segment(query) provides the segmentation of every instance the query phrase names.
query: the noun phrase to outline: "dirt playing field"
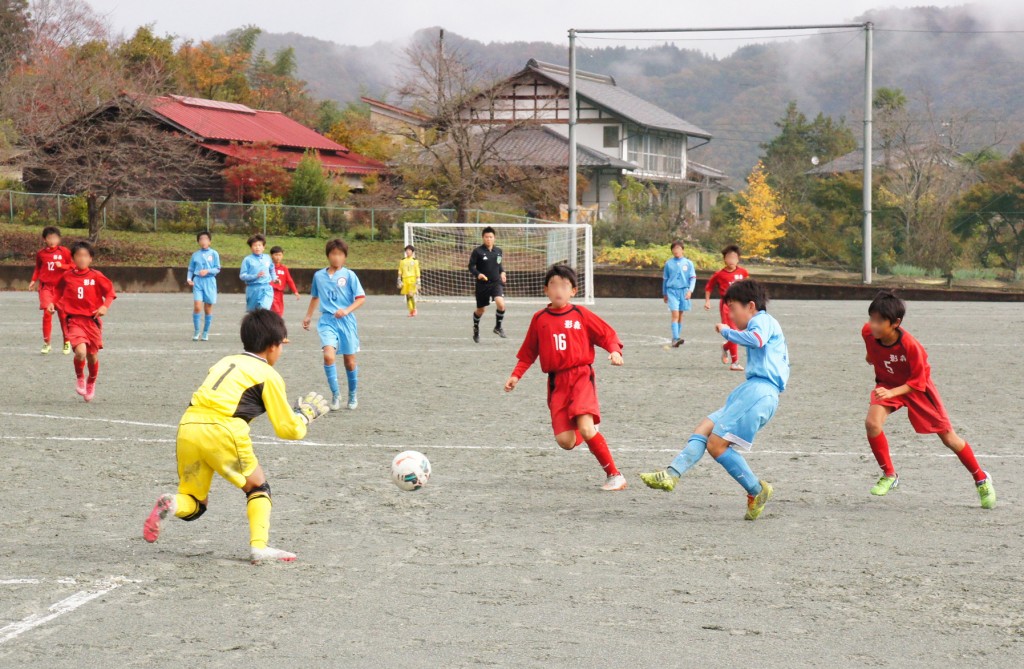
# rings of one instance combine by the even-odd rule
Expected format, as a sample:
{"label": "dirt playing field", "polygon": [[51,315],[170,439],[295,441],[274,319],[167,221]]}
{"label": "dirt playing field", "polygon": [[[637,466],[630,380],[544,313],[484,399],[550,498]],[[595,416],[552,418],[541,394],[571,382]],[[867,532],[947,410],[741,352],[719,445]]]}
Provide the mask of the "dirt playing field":
{"label": "dirt playing field", "polygon": [[[759,522],[743,522],[745,495],[720,466],[706,456],[672,494],[649,491],[635,474],[665,466],[703,415],[717,408],[741,377],[722,366],[711,314],[690,315],[683,349],[667,350],[668,318],[661,301],[602,300],[594,309],[616,327],[626,345],[624,368],[612,368],[601,354],[596,368],[606,437],[632,487],[621,493],[601,492],[602,473],[586,448],[563,453],[552,440],[544,397],[546,378],[535,366],[512,395],[501,392],[534,305],[510,305],[506,341],[491,335],[493,309],[487,313],[482,344],[472,344],[469,304],[423,303],[419,319],[406,318],[400,298],[371,297],[358,315],[362,337],[360,407],[323,418],[300,444],[277,441],[264,417],[253,422],[257,453],[274,487],[272,544],[297,552],[295,564],[251,567],[243,494],[215,479],[209,512],[196,523],[169,520],[157,545],[143,542],[140,528],[157,495],[175,487],[174,428],[192,392],[218,357],[237,351],[241,296],[221,296],[210,343],[192,343],[189,295],[123,295],[109,312],[97,398],[88,406],[74,393],[71,358],[41,355],[35,295],[0,293],[0,463],[0,667],[591,667],[1024,667],[1024,555],[1021,344],[1023,305],[912,303],[906,325],[929,349],[936,379],[959,431],[970,441],[997,484],[999,507],[982,511],[970,477],[935,437],[916,436],[900,412],[887,429],[903,485],[884,499],[867,494],[879,473],[864,439],[863,420],[872,379],[860,338],[866,303],[778,302],[769,308],[786,330],[793,364],[791,386],[748,459],[757,474],[775,485],[776,496]],[[286,301],[292,337],[279,366],[293,397],[311,389],[326,392],[317,337],[298,326],[307,301]],[[434,465],[433,478],[421,492],[402,493],[387,478],[391,456],[409,447],[424,451]]]}

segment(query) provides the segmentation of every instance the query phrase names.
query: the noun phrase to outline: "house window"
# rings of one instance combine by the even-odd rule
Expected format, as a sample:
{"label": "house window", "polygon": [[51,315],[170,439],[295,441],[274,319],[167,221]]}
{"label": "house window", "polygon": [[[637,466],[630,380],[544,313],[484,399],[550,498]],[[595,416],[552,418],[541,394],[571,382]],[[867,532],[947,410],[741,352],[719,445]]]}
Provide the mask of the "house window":
{"label": "house window", "polygon": [[603,148],[618,148],[619,144],[619,126],[604,126],[603,131]]}
{"label": "house window", "polygon": [[678,177],[682,176],[683,158],[683,136],[669,136],[646,133],[642,133],[630,137],[628,145],[628,159],[638,165],[642,171],[652,173],[668,175]]}

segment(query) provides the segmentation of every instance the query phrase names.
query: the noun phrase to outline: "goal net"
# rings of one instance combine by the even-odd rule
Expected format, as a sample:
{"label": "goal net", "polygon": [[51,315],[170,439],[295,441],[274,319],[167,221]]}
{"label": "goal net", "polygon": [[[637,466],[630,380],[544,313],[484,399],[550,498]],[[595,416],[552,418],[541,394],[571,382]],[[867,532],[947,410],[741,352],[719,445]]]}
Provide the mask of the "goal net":
{"label": "goal net", "polygon": [[594,303],[592,231],[590,225],[548,224],[493,224],[405,223],[405,243],[415,247],[421,270],[420,297],[469,301],[474,300],[476,280],[469,273],[468,266],[471,252],[482,243],[482,229],[493,227],[496,233],[495,245],[502,249],[506,276],[505,295],[507,299],[544,302],[544,275],[552,264],[567,264],[576,271],[578,278],[577,300],[585,304]]}

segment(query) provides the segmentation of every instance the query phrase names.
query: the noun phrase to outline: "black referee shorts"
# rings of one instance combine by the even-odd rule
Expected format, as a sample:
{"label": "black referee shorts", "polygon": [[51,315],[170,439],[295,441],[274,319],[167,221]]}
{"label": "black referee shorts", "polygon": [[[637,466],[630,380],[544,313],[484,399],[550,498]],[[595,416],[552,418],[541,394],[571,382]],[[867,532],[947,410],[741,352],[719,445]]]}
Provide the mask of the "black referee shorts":
{"label": "black referee shorts", "polygon": [[503,284],[499,281],[495,282],[478,282],[476,289],[476,304],[477,308],[484,308],[488,306],[494,298],[503,297],[504,293],[503,288]]}

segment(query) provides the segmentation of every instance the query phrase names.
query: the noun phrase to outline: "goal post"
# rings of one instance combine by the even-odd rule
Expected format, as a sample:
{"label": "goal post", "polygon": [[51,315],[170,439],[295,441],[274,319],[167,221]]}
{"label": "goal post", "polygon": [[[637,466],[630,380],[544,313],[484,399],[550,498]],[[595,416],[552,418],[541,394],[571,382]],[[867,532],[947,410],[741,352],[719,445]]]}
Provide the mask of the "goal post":
{"label": "goal post", "polygon": [[471,252],[482,243],[482,230],[490,226],[496,233],[495,245],[502,249],[507,282],[505,286],[506,299],[527,302],[544,302],[544,274],[553,264],[567,264],[576,271],[578,279],[577,300],[585,304],[594,304],[593,273],[593,248],[592,229],[589,224],[531,223],[515,224],[452,223],[405,223],[404,232],[405,245],[414,245],[421,272],[419,296],[429,299],[470,301],[474,299],[476,280],[469,273],[468,266]]}

